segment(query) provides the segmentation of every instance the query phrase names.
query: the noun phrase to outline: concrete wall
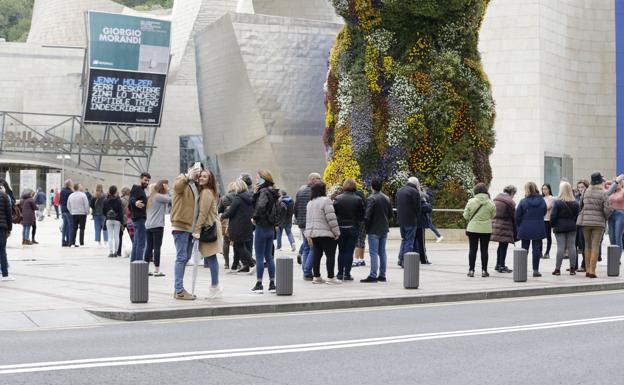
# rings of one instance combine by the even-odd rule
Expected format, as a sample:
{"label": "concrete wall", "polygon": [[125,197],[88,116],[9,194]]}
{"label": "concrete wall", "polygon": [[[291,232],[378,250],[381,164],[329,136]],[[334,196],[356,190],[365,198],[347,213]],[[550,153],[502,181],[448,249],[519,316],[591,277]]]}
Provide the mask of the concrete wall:
{"label": "concrete wall", "polygon": [[327,69],[327,57],[341,24],[309,20],[260,15],[230,13],[208,27],[195,37],[197,51],[198,85],[206,152],[217,156],[224,183],[233,180],[242,172],[254,172],[265,167],[272,170],[277,183],[293,192],[302,184],[310,171],[322,172],[325,165],[321,137],[324,124],[323,85]]}
{"label": "concrete wall", "polygon": [[492,1],[484,19],[479,46],[486,72],[491,80],[493,93],[497,108],[496,130],[497,144],[491,159],[494,176],[492,191],[498,193],[506,184],[514,184],[521,189],[525,182],[532,181],[541,184],[544,178],[544,156],[559,156],[568,155],[573,158],[573,179],[587,178],[591,172],[599,170],[608,175],[615,173],[615,46],[614,3],[610,1],[592,0],[525,0],[521,1]]}

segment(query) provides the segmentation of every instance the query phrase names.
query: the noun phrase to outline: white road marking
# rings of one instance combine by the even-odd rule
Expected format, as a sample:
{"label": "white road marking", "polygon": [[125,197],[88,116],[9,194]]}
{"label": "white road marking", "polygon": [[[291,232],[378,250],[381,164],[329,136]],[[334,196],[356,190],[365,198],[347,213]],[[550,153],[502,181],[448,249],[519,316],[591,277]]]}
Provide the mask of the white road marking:
{"label": "white road marking", "polygon": [[620,322],[624,321],[624,315],[616,316],[575,320],[502,327],[445,332],[425,333],[385,337],[359,339],[327,342],[274,346],[186,352],[114,357],[61,361],[6,365],[0,365],[0,375],[94,368],[152,364],[191,361],[210,359],[222,359],[226,358],[320,351],[373,346],[431,340],[509,333],[562,328]]}

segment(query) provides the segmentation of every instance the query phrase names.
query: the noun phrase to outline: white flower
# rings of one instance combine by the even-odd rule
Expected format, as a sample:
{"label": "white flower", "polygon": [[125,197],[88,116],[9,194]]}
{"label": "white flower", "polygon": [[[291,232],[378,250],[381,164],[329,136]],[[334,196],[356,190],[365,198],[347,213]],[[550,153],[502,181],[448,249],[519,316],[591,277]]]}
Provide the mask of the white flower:
{"label": "white flower", "polygon": [[394,43],[394,33],[383,29],[378,29],[366,37],[368,43],[374,46],[381,54],[385,54],[390,48]]}

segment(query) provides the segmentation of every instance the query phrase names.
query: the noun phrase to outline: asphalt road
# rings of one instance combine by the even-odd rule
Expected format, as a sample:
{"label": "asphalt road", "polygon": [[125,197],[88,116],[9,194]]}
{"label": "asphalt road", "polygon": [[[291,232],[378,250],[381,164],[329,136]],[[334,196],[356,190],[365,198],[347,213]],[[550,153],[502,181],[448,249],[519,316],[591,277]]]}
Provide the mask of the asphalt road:
{"label": "asphalt road", "polygon": [[482,302],[240,317],[128,323],[120,323],[89,328],[0,332],[0,384],[263,384],[565,384],[622,384],[622,353],[624,349],[624,292],[604,292],[591,294]]}

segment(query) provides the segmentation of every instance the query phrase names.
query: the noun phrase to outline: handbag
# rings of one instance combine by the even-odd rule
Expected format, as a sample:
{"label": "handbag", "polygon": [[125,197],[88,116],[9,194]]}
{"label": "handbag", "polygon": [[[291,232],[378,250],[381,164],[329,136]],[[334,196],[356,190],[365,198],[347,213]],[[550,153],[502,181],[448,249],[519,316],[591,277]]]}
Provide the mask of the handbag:
{"label": "handbag", "polygon": [[205,243],[211,243],[217,241],[218,237],[217,230],[217,223],[215,222],[210,226],[203,226],[200,233],[199,241]]}

